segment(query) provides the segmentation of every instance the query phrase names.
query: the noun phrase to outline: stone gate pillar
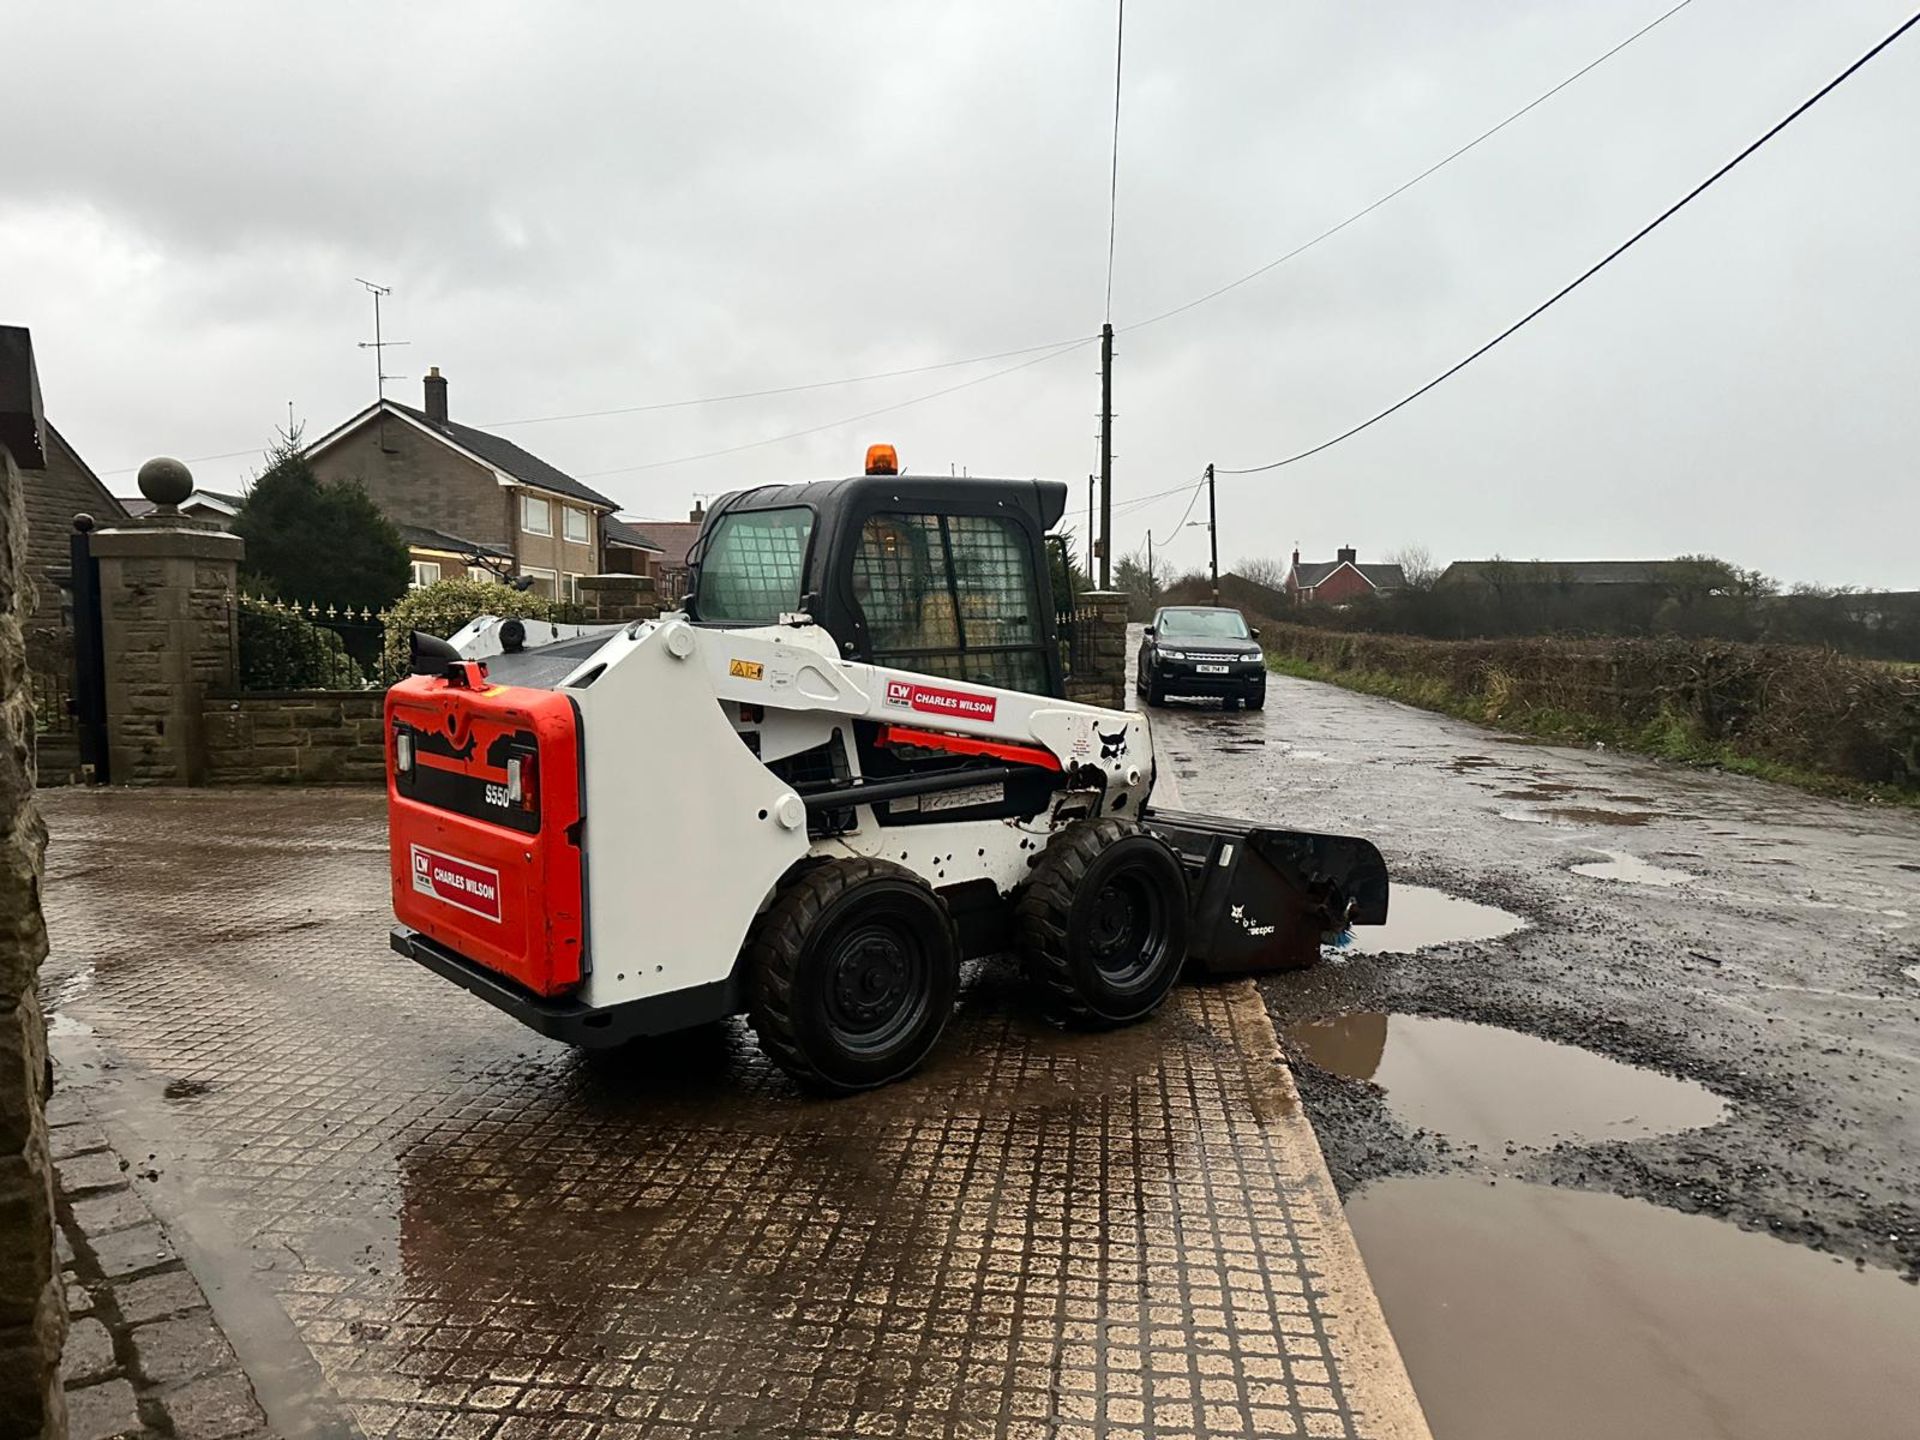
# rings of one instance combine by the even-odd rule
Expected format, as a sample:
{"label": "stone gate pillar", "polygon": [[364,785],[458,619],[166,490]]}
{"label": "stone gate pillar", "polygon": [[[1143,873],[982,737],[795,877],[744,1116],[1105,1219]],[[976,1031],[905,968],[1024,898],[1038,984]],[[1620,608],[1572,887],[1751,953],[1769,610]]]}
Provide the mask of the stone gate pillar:
{"label": "stone gate pillar", "polygon": [[45,1025],[37,997],[37,978],[48,945],[39,900],[46,830],[34,805],[33,714],[26,682],[21,620],[32,594],[26,574],[26,521],[20,470],[43,468],[43,423],[30,339],[23,327],[0,327],[0,1427],[8,1434],[54,1440],[66,1434],[66,1413],[58,1372],[67,1327],[64,1297],[55,1260],[53,1189],[45,1120],[49,1078]]}
{"label": "stone gate pillar", "polygon": [[1125,679],[1128,597],[1123,592],[1089,591],[1077,596],[1084,623],[1082,666],[1069,681],[1067,699],[1114,709],[1125,708]]}
{"label": "stone gate pillar", "polygon": [[191,785],[205,783],[207,765],[202,726],[203,699],[208,690],[231,688],[236,679],[233,612],[243,541],[212,524],[181,515],[177,507],[193,491],[191,473],[178,460],[151,459],[139,472],[139,489],[156,507],[151,515],[93,532],[92,552],[99,566],[110,775],[115,783]]}

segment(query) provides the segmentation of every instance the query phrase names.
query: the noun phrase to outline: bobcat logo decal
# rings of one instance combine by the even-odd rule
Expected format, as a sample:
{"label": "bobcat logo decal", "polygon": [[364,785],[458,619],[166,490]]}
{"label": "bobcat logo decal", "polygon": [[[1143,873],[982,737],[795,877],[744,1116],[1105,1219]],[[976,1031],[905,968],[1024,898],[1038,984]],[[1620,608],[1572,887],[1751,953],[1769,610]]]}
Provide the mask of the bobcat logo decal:
{"label": "bobcat logo decal", "polygon": [[1128,754],[1128,731],[1123,728],[1111,736],[1103,732],[1096,732],[1101,742],[1100,757],[1104,760],[1116,759]]}

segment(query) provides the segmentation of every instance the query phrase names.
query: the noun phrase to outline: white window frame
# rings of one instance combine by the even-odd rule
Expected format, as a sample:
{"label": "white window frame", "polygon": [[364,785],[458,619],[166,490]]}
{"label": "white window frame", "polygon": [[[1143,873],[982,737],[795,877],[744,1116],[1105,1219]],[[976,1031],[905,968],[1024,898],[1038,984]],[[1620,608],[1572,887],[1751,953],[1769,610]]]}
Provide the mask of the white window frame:
{"label": "white window frame", "polygon": [[411,575],[410,588],[418,589],[437,582],[444,576],[441,564],[437,561],[415,559],[411,561]]}
{"label": "white window frame", "polygon": [[485,566],[469,565],[466,570],[466,577],[472,581],[497,583],[501,577],[492,569]]}
{"label": "white window frame", "polygon": [[[565,506],[564,511],[564,539],[569,543],[585,545],[592,543],[592,512],[570,506]],[[580,525],[580,534],[576,537],[573,532],[576,518]]]}
{"label": "white window frame", "polygon": [[544,598],[559,599],[559,577],[556,571],[541,567],[522,566],[519,572],[522,576],[531,577],[537,582],[543,580],[550,586]]}
{"label": "white window frame", "polygon": [[[545,497],[529,493],[523,493],[521,522],[523,532],[530,535],[552,537],[552,502]],[[536,526],[533,519],[536,505],[541,518],[540,526]]]}

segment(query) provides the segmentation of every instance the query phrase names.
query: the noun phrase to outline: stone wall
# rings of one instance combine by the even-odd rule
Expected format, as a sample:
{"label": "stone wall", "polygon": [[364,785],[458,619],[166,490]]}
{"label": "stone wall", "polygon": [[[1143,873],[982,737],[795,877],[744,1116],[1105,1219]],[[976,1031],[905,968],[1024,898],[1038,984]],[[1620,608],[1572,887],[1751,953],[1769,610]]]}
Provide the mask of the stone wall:
{"label": "stone wall", "polygon": [[1067,684],[1067,699],[1113,709],[1125,707],[1126,634],[1128,619],[1128,596],[1119,592],[1086,592],[1079,597],[1079,606],[1084,617],[1078,665]]}
{"label": "stone wall", "polygon": [[206,699],[199,724],[206,745],[207,781],[214,784],[335,783],[385,783],[385,760],[383,718],[384,691],[315,691],[212,694]]}
{"label": "stone wall", "polygon": [[33,802],[33,717],[25,680],[21,617],[29,602],[22,476],[7,445],[0,442],[0,1427],[8,1436],[57,1437],[66,1434],[66,1414],[57,1371],[68,1324],[53,1244],[54,1202],[45,1117],[49,1081],[45,1024],[37,997],[37,974],[48,947],[39,899],[46,831]]}
{"label": "stone wall", "polygon": [[652,576],[637,574],[604,574],[582,577],[579,582],[580,602],[589,623],[624,623],[657,617],[661,610]]}

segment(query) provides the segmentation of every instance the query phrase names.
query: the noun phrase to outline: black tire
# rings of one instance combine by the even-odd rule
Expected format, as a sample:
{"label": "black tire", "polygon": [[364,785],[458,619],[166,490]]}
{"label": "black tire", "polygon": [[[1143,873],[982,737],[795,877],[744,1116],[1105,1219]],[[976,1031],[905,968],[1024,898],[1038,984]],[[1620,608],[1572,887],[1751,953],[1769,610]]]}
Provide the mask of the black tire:
{"label": "black tire", "polygon": [[1150,676],[1148,681],[1146,693],[1148,704],[1155,707],[1165,706],[1167,698],[1167,693],[1164,687],[1157,679]]}
{"label": "black tire", "polygon": [[1245,707],[1250,710],[1263,710],[1266,697],[1264,688],[1249,695],[1245,700]]}
{"label": "black tire", "polygon": [[1130,820],[1079,821],[1058,833],[1048,845],[1016,907],[1016,932],[1021,959],[1050,1016],[1059,1022],[1093,1029],[1141,1020],[1159,1006],[1177,979],[1187,954],[1188,898],[1184,870],[1172,849]]}
{"label": "black tire", "polygon": [[850,1094],[904,1078],[921,1064],[944,1029],[955,1002],[960,956],[956,930],[946,904],[914,872],[878,859],[847,859],[816,864],[794,876],[750,930],[743,953],[748,973],[748,1020],[766,1054],[800,1084],[827,1094]]}

